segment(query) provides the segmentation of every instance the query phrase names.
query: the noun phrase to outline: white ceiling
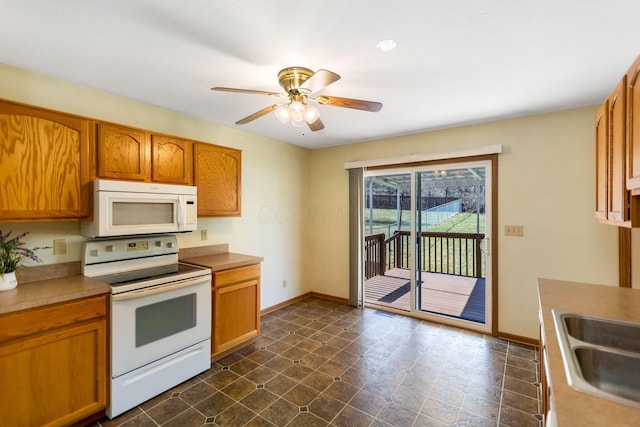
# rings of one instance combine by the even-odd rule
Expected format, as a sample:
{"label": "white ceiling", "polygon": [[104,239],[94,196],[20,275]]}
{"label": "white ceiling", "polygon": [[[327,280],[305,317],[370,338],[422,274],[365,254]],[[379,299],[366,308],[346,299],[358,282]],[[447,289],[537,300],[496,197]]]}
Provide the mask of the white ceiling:
{"label": "white ceiling", "polygon": [[[0,62],[39,72],[304,147],[318,148],[602,103],[640,51],[640,0],[321,0],[0,0]],[[326,129],[316,132],[280,123],[272,113],[242,126],[233,123],[275,102],[272,97],[209,91],[213,85],[280,92],[277,71],[288,66],[301,66],[316,70],[325,68],[343,77],[319,93],[382,102],[382,111],[375,113],[330,106],[318,106]],[[386,53],[376,50],[377,41],[390,38],[397,41],[397,49]]]}

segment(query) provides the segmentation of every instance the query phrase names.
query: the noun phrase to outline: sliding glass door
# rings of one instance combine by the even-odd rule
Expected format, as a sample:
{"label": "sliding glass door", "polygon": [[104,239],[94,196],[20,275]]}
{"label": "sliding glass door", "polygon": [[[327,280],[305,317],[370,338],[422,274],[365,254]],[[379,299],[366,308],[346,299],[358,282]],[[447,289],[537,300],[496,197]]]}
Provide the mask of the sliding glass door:
{"label": "sliding glass door", "polygon": [[363,293],[365,302],[404,311],[410,311],[412,306],[410,293],[411,287],[411,270],[413,263],[413,247],[410,243],[412,218],[411,173],[387,171],[381,174],[368,174],[365,179],[364,225],[365,247],[365,288]]}
{"label": "sliding glass door", "polygon": [[365,276],[363,293],[366,305],[388,309],[408,311],[420,316],[450,323],[461,323],[473,329],[491,332],[491,270],[489,237],[491,233],[491,160],[406,168],[398,170],[369,172],[365,174]]}

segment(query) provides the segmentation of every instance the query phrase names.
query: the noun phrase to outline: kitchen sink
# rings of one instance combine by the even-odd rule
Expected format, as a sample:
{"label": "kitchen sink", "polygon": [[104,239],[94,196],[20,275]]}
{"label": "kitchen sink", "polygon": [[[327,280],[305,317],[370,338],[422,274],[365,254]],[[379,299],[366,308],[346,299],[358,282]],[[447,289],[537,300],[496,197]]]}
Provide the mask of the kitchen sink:
{"label": "kitchen sink", "polygon": [[640,402],[640,355],[636,357],[630,355],[613,352],[591,347],[576,347],[574,351],[581,369],[581,373],[587,382],[598,389],[622,398],[628,399],[636,402]]}
{"label": "kitchen sink", "polygon": [[562,317],[564,323],[568,334],[577,339],[594,345],[610,347],[635,352],[640,352],[640,324],[616,321],[574,314],[565,313]]}
{"label": "kitchen sink", "polygon": [[573,313],[560,310],[552,310],[555,325],[568,383],[572,387],[576,390],[624,404],[640,408],[640,324],[625,322]]}

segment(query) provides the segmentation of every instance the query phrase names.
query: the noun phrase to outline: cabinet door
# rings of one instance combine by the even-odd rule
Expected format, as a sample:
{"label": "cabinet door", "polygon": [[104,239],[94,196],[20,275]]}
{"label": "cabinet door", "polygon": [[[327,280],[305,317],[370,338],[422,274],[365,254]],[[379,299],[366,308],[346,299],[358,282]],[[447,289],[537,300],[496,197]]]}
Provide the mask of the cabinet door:
{"label": "cabinet door", "polygon": [[596,114],[595,120],[596,162],[596,202],[595,217],[600,220],[606,220],[607,216],[607,185],[608,145],[608,129],[607,120],[608,102],[601,105]]}
{"label": "cabinet door", "polygon": [[177,138],[157,135],[152,135],[152,181],[174,184],[192,185],[193,179],[193,142]]}
{"label": "cabinet door", "polygon": [[61,329],[42,335],[35,335],[31,338],[0,347],[0,411],[4,425],[19,426],[70,425],[100,411],[106,407],[106,382],[107,376],[106,365],[106,320],[101,320]]}
{"label": "cabinet door", "polygon": [[90,215],[90,181],[91,177],[90,164],[90,122],[84,119],[50,111],[7,102],[0,102],[0,221],[23,220],[59,220],[85,218]]}
{"label": "cabinet door", "polygon": [[223,352],[259,335],[259,279],[253,279],[225,287],[216,287],[214,291],[214,311],[215,315],[214,330],[214,353]]}
{"label": "cabinet door", "polygon": [[98,162],[97,173],[100,178],[145,181],[150,181],[150,146],[149,135],[141,130],[100,123],[98,127]]}
{"label": "cabinet door", "polygon": [[212,327],[213,355],[217,355],[244,343],[258,336],[260,332],[260,263],[243,267],[230,269],[213,273],[213,318]]}
{"label": "cabinet door", "polygon": [[233,149],[204,143],[194,143],[194,183],[198,188],[198,217],[215,216],[240,216],[241,212],[241,151]]}
{"label": "cabinet door", "polygon": [[627,220],[629,216],[628,209],[628,203],[629,195],[626,188],[626,146],[625,142],[626,138],[626,76],[622,80],[611,94],[608,100],[608,112],[607,116],[608,126],[609,151],[608,168],[607,176],[608,178],[608,187],[607,218],[612,221],[623,221]]}
{"label": "cabinet door", "polygon": [[628,152],[627,157],[628,161],[627,170],[627,188],[630,190],[640,189],[640,83],[639,79],[640,75],[640,55],[629,70],[627,74],[627,88],[626,92],[627,98],[627,148]]}

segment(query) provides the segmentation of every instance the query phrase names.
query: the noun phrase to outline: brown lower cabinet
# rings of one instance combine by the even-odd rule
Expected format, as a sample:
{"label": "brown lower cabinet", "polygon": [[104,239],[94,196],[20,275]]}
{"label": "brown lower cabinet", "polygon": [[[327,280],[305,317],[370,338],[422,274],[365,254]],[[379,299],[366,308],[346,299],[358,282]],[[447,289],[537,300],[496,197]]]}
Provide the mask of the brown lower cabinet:
{"label": "brown lower cabinet", "polygon": [[260,263],[243,267],[214,272],[212,280],[212,360],[217,358],[257,337],[260,332]]}
{"label": "brown lower cabinet", "polygon": [[541,411],[545,420],[548,413],[551,408],[551,389],[549,384],[548,367],[548,360],[546,346],[546,338],[543,329],[542,313],[539,313],[539,320],[540,324],[539,329],[539,341],[540,345],[539,350],[539,362],[538,367],[539,371],[538,374],[540,382],[540,403]]}
{"label": "brown lower cabinet", "polygon": [[15,426],[59,426],[73,424],[103,410],[107,405],[107,329],[108,295],[93,297],[21,311],[0,316],[0,416],[2,425]]}

